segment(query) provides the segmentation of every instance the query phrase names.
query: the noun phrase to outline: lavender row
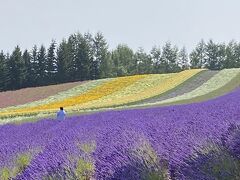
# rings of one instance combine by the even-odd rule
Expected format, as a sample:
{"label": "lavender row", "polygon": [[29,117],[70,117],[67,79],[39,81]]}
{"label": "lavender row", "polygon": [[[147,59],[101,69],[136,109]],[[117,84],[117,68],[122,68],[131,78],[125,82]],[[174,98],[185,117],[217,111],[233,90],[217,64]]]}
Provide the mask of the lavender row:
{"label": "lavender row", "polygon": [[[136,177],[136,179],[142,176],[141,172],[132,165],[133,161],[131,156],[134,149],[141,149],[142,144],[146,143],[155,153],[159,161],[166,161],[170,171],[182,164],[186,158],[194,152],[195,147],[200,146],[210,139],[216,142],[219,142],[223,133],[226,132],[230,124],[240,122],[240,90],[238,89],[229,94],[207,102],[184,105],[134,110],[112,111],[94,114],[68,118],[66,121],[60,122],[53,120],[43,120],[36,123],[28,123],[20,125],[5,125],[0,127],[0,168],[11,166],[13,160],[16,155],[33,149],[38,149],[38,153],[34,155],[29,166],[20,174],[18,174],[17,179],[41,179],[62,168],[77,169],[77,161],[71,160],[71,157],[81,158],[92,163],[94,171],[94,177],[97,179],[111,179],[115,178],[124,179]],[[93,152],[87,154],[79,148],[79,144],[86,144],[94,142],[96,146]]]}

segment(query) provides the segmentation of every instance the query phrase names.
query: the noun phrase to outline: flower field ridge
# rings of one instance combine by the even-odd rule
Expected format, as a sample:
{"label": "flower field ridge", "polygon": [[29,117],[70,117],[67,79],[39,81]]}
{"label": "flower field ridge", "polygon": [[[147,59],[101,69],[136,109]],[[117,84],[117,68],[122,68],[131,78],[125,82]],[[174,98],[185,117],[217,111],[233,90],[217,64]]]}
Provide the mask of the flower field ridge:
{"label": "flower field ridge", "polygon": [[198,73],[192,77],[175,88],[172,89],[166,93],[146,99],[143,100],[135,103],[133,104],[138,104],[153,103],[162,101],[168,99],[185,94],[194,90],[206,82],[216,74],[220,72],[219,71],[215,71],[205,70]]}
{"label": "flower field ridge", "polygon": [[240,73],[240,69],[229,69],[231,70],[226,69],[221,71],[206,82],[202,85],[196,89],[188,93],[169,99],[159,102],[159,104],[169,103],[170,102],[174,102],[182,100],[189,99],[206,94],[211,92],[215,90],[220,88],[226,84],[232,79]]}
{"label": "flower field ridge", "polygon": [[54,95],[48,97],[44,99],[27,103],[22,105],[17,105],[4,108],[0,109],[0,112],[8,111],[25,108],[33,107],[45,104],[54,102],[65,99],[69,97],[70,97],[82,94],[97,86],[101,85],[101,84],[110,80],[112,79],[100,79],[102,80],[89,81],[83,84],[81,84],[77,86],[66,91],[60,92]]}
{"label": "flower field ridge", "polygon": [[5,108],[10,106],[14,106],[29,103],[35,101],[36,101],[47,98],[47,97],[52,96],[58,93],[66,91],[82,84],[87,82],[75,82],[73,83],[67,83],[56,85],[46,86],[42,87],[30,88],[26,88],[19,90],[14,91],[0,92],[0,97],[1,101],[0,104],[0,108]]}
{"label": "flower field ridge", "polygon": [[[68,113],[72,115],[82,113],[93,113],[99,111],[113,110],[114,109],[142,108],[154,106],[159,106],[171,104],[180,104],[182,100],[191,102],[192,99],[216,92],[215,97],[218,97],[218,90],[225,86],[240,74],[240,69],[227,69],[219,71],[211,71],[199,69],[193,69],[180,72],[181,73],[161,74],[138,75],[132,76],[97,80],[86,82],[64,92],[61,92],[45,99],[21,105],[0,109],[0,124],[5,124],[11,122],[19,122],[55,116],[57,109],[62,106],[65,108]],[[238,81],[236,81],[236,85],[224,93],[219,93],[220,96],[231,91],[235,88],[240,85]],[[144,101],[149,99],[154,102]],[[191,83],[196,83],[192,85]]]}
{"label": "flower field ridge", "polygon": [[[63,100],[56,101],[56,97],[51,98],[52,101],[44,100],[40,102],[33,102],[32,104],[20,106],[21,107],[6,108],[0,111],[0,116],[3,122],[9,122],[13,120],[20,120],[26,118],[35,116],[42,117],[55,112],[58,107],[63,106],[70,112],[82,111],[84,109],[109,106],[114,106],[136,101],[151,96],[165,92],[176,86],[180,84],[194,75],[203,70],[191,70],[185,71],[178,73],[158,75],[144,75],[134,76],[119,78],[99,83],[100,85],[93,86],[93,88],[87,91],[83,91],[79,96],[72,96],[61,99]],[[136,91],[142,85],[142,91]],[[134,91],[126,91],[130,89]],[[136,93],[138,94],[136,97]],[[19,117],[22,116],[23,118]]]}
{"label": "flower field ridge", "polygon": [[19,108],[11,110],[8,109],[0,112],[0,116],[7,116],[9,115],[14,116],[15,113],[17,115],[22,114],[27,114],[25,115],[31,114],[35,114],[39,112],[46,111],[51,112],[51,111],[55,112],[60,106],[66,107],[76,105],[82,104],[86,102],[95,100],[119,90],[120,89],[124,88],[129,85],[141,79],[146,77],[146,75],[140,75],[138,76],[125,77],[114,79],[113,79],[93,88],[77,96],[74,96],[63,99],[59,101],[53,102],[48,103],[30,107],[27,106],[23,108]]}
{"label": "flower field ridge", "polygon": [[[70,177],[85,177],[96,179],[139,179],[143,176],[146,169],[150,172],[165,172],[167,176],[173,176],[175,172],[182,173],[180,168],[187,158],[194,152],[195,147],[204,145],[207,140],[211,139],[217,142],[221,140],[222,134],[227,133],[228,127],[233,123],[240,123],[240,89],[236,89],[235,91],[219,98],[201,103],[185,105],[134,110],[114,111],[71,117],[62,122],[55,121],[47,119],[33,123],[26,123],[19,125],[6,125],[0,126],[0,172],[3,174],[10,174],[14,175],[14,170],[19,169],[15,179],[27,179],[29,180],[59,177],[68,179]],[[24,164],[24,168],[19,168],[19,159],[22,159],[27,156],[29,160]],[[150,166],[145,166],[147,161]]]}
{"label": "flower field ridge", "polygon": [[[149,179],[178,180],[201,179],[238,179],[240,170],[239,142],[240,134],[240,69],[226,69],[219,71],[200,70],[196,69],[170,74],[154,74],[123,77],[90,81],[41,100],[13,107],[4,108],[0,110],[0,165],[0,180],[6,180],[10,179],[23,180],[64,179],[119,179],[130,180]],[[202,102],[178,105],[174,105],[181,101],[185,101],[208,95],[216,92],[214,98]],[[54,114],[59,107],[63,105],[67,112],[67,117],[63,122],[47,116]],[[167,97],[159,102],[148,103],[148,101],[138,104],[130,104],[139,101],[159,97]],[[159,107],[166,103],[173,103],[173,105]],[[39,121],[23,122],[32,118]],[[16,120],[23,121],[19,124],[11,123]],[[76,114],[89,112],[91,114]]]}
{"label": "flower field ridge", "polygon": [[[137,91],[135,90],[138,88],[131,87],[133,88],[129,88],[130,93],[127,91],[123,92],[125,93],[118,94],[104,98],[101,98],[97,101],[90,102],[77,107],[79,109],[97,108],[106,107],[111,107],[118,106],[126,104],[144,99],[161,94],[168,91],[184,82],[185,81],[201,71],[203,70],[195,69],[197,70],[191,70],[185,71],[178,73],[173,74],[166,77],[165,78],[160,76],[158,83],[151,83],[154,85],[148,85],[148,83],[142,83],[144,84],[146,88],[141,89]],[[153,80],[157,78],[157,76],[153,76]]]}

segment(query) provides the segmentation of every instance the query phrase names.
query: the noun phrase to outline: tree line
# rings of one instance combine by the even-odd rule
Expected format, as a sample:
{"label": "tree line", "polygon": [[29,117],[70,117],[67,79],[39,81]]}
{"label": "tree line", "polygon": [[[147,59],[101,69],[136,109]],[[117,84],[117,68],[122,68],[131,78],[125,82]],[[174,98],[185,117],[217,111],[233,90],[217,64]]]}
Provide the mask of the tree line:
{"label": "tree line", "polygon": [[93,35],[89,33],[76,33],[63,40],[58,45],[53,39],[48,48],[42,45],[40,47],[34,46],[30,51],[26,50],[22,51],[17,45],[11,54],[0,51],[0,91],[20,89],[20,88],[40,86],[61,83],[77,81],[90,80],[105,78],[140,74],[159,73],[173,73],[192,68],[206,68],[212,70],[220,70],[226,68],[240,68],[240,43],[232,41],[227,44],[223,43],[216,43],[211,40],[205,43],[202,39],[189,55],[185,47],[180,49],[176,46],[172,45],[171,42],[167,42],[161,47],[154,46],[148,54],[142,47],[134,52],[131,48],[124,44],[120,44],[113,50],[109,49],[107,42],[101,31]]}

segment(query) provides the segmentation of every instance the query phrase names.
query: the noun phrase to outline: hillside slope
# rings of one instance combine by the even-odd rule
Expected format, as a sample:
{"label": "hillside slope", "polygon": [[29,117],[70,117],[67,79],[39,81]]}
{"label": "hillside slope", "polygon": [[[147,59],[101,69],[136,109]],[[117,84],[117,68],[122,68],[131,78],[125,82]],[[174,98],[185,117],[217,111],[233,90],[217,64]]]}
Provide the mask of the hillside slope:
{"label": "hillside slope", "polygon": [[[140,179],[142,173],[134,169],[141,170],[144,166],[145,162],[156,165],[164,160],[166,167],[165,171],[170,172],[185,170],[178,168],[186,164],[184,160],[193,154],[195,148],[204,145],[209,138],[214,141],[218,142],[224,132],[226,134],[231,123],[239,123],[240,113],[240,88],[229,94],[207,102],[185,105],[153,108],[133,110],[114,111],[71,117],[62,122],[54,121],[48,119],[33,123],[26,123],[19,125],[10,125],[0,126],[0,135],[1,139],[0,148],[0,169],[6,168],[11,172],[13,167],[18,167],[16,157],[23,157],[27,156],[30,160],[25,169],[19,173],[17,179],[42,179],[56,175],[65,176],[69,169],[75,172],[77,163],[81,162],[83,169],[92,170],[93,176],[97,179],[132,179]],[[135,151],[140,157],[138,161],[134,161],[134,154]],[[186,168],[197,169],[194,165]],[[69,157],[73,158],[69,161]]]}
{"label": "hillside slope", "polygon": [[56,85],[45,86],[39,87],[26,88],[14,91],[12,91],[0,92],[0,108],[5,108],[10,106],[14,106],[24,104],[31,102],[41,100],[39,99],[44,99],[48,97],[56,94],[60,92],[65,91],[79,85],[83,83],[84,82],[74,82],[72,83],[67,83]]}
{"label": "hillside slope", "polygon": [[240,86],[240,69],[229,69],[218,71],[212,71],[195,69],[193,70],[189,70],[178,73],[141,75],[104,79],[86,82],[87,83],[76,85],[75,87],[48,97],[44,99],[20,105],[12,106],[0,109],[0,123],[4,123],[23,120],[41,118],[54,115],[60,106],[63,106],[69,114],[75,114],[114,109],[123,109],[144,107],[168,105],[181,104],[204,101],[227,93]]}

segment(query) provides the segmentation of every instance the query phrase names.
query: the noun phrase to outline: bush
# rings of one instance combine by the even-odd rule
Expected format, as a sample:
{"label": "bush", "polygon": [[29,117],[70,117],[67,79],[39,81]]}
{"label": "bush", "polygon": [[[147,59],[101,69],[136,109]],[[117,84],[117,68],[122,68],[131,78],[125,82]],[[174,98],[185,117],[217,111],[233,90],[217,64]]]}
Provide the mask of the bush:
{"label": "bush", "polygon": [[137,179],[138,180],[142,179],[143,180],[166,180],[170,179],[168,169],[168,164],[166,160],[163,160],[159,159],[155,152],[149,144],[148,142],[144,141],[139,145],[139,146],[129,152],[128,157],[129,160],[126,165],[119,168],[115,170],[113,177],[110,179],[116,179],[133,180]]}
{"label": "bush", "polygon": [[201,179],[214,180],[218,179],[223,180],[240,180],[240,126],[232,124],[229,128],[227,132],[223,134],[220,143],[215,143],[211,141],[207,143],[204,147],[196,148],[194,154],[184,160],[184,163],[178,167],[174,176],[178,179],[186,179],[190,180]]}

